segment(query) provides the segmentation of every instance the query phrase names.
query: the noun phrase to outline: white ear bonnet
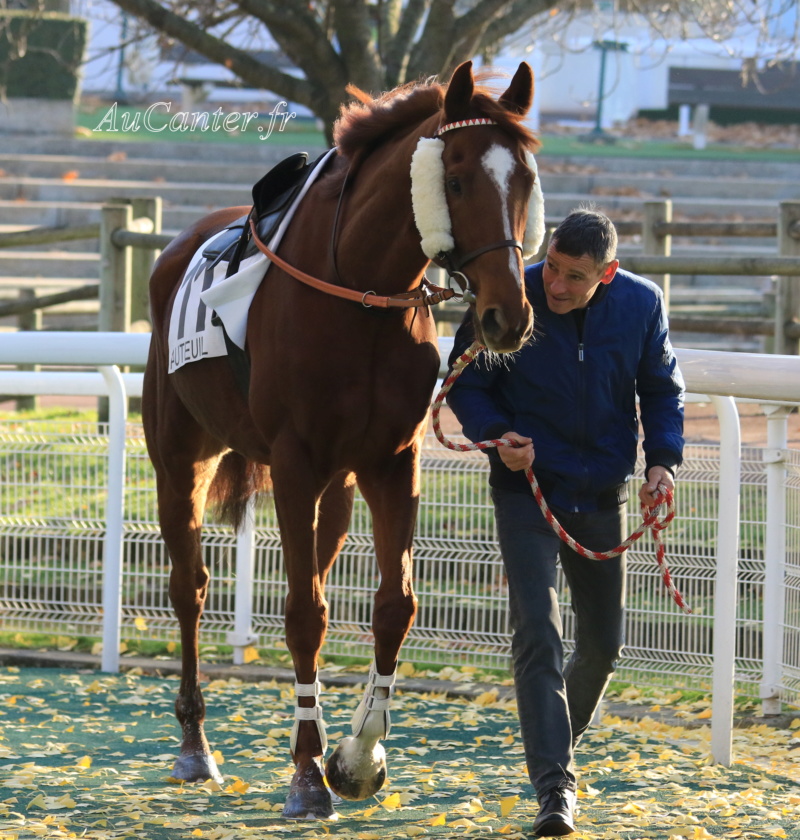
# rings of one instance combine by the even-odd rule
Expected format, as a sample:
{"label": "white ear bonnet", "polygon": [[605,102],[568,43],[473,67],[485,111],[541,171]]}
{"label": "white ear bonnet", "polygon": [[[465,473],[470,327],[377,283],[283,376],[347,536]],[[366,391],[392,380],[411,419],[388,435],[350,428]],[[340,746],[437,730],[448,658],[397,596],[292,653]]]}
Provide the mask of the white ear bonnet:
{"label": "white ear bonnet", "polygon": [[[423,253],[430,259],[436,258],[438,254],[450,252],[455,246],[451,230],[451,224],[445,191],[445,172],[442,157],[445,142],[438,138],[420,138],[411,161],[411,193],[414,218],[420,236]],[[523,258],[527,259],[537,253],[544,238],[545,232],[544,200],[535,159],[532,153],[526,152],[527,163],[536,176],[530,198],[522,252]]]}
{"label": "white ear bonnet", "polygon": [[526,157],[528,165],[535,175],[535,179],[530,197],[525,232],[523,242],[523,259],[528,259],[538,252],[544,239],[545,233],[545,218],[544,199],[537,167],[534,155],[530,151],[526,151]]}
{"label": "white ear bonnet", "polygon": [[426,257],[433,260],[438,254],[453,251],[454,243],[451,232],[451,222],[445,192],[445,171],[442,155],[445,142],[438,138],[421,138],[412,157],[411,164],[411,190],[412,204],[415,222],[421,237],[421,246]]}

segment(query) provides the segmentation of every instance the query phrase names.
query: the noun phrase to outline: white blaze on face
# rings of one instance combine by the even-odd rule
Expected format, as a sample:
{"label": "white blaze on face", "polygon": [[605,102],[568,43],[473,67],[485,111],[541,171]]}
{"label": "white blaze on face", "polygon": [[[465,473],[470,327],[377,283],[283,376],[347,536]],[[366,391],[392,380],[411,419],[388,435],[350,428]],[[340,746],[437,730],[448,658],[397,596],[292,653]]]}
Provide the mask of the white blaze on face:
{"label": "white blaze on face", "polygon": [[[504,238],[508,240],[514,239],[511,227],[511,221],[509,216],[508,197],[510,178],[515,166],[514,156],[507,148],[494,144],[484,155],[482,159],[482,165],[495,183],[498,189],[504,229]],[[511,275],[518,274],[518,266],[515,249],[509,248],[509,264]]]}

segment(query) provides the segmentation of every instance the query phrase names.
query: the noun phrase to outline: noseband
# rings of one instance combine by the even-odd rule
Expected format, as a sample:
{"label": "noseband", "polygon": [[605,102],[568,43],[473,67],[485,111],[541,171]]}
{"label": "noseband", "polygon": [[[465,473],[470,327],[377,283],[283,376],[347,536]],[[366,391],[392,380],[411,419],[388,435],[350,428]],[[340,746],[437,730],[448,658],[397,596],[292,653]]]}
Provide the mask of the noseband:
{"label": "noseband", "polygon": [[474,303],[476,298],[468,277],[461,269],[475,258],[487,252],[507,247],[519,249],[521,254],[523,250],[523,244],[516,240],[504,240],[476,249],[457,259],[453,259],[454,250],[440,253],[433,261],[447,272],[448,279],[454,281],[461,290],[457,295],[466,303]]}

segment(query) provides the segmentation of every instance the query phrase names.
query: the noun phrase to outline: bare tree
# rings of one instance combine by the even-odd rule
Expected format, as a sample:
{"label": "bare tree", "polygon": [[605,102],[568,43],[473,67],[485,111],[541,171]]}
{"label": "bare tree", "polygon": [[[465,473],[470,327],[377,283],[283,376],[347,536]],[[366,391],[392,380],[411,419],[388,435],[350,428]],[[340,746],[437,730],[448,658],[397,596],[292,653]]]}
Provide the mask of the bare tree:
{"label": "bare tree", "polygon": [[[213,0],[112,0],[118,7],[144,21],[163,38],[175,41],[227,68],[249,86],[267,89],[292,102],[306,106],[330,127],[346,97],[345,88],[350,83],[375,94],[407,81],[434,75],[448,76],[459,63],[499,44],[510,33],[554,5],[558,0],[480,0],[464,3],[448,0],[230,0],[220,3]],[[270,34],[272,41],[300,72],[299,76],[258,58],[255,53],[237,46],[225,35],[247,19]]]}
{"label": "bare tree", "polygon": [[[480,54],[492,57],[511,36],[517,42],[533,43],[544,32],[566,24],[574,13],[602,13],[612,21],[636,14],[655,33],[681,38],[692,32],[724,43],[741,27],[750,28],[768,43],[768,58],[779,60],[797,52],[799,23],[775,40],[774,21],[785,21],[799,0],[615,0],[603,3],[586,0],[344,0],[111,0],[116,6],[139,19],[157,33],[164,44],[176,42],[225,67],[246,85],[271,91],[289,101],[306,106],[330,128],[350,83],[375,94],[407,81],[430,76],[446,78],[459,63]],[[242,44],[241,33],[246,30],[262,43],[274,43],[298,72],[289,72]]]}

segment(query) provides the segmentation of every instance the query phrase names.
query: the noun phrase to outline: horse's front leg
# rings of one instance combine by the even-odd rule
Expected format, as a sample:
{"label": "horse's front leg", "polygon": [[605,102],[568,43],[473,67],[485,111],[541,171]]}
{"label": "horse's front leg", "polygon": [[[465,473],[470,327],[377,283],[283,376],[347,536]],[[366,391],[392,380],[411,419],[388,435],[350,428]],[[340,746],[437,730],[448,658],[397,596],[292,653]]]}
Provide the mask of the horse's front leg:
{"label": "horse's front leg", "polygon": [[309,471],[303,476],[302,458],[292,460],[290,473],[280,469],[280,457],[272,465],[276,509],[281,533],[288,585],[285,613],[286,641],[294,662],[296,705],[290,747],[296,768],[283,812],[284,817],[292,819],[328,819],[335,816],[331,795],[324,782],[323,759],[327,744],[317,677],[318,657],[327,630],[328,606],[324,596],[324,588],[328,573],[344,541],[352,509],[354,486],[352,478],[343,474],[335,477],[319,497]]}
{"label": "horse's front leg", "polygon": [[330,787],[344,799],[361,800],[373,795],[383,786],[387,776],[385,751],[380,741],[388,736],[390,727],[390,703],[400,649],[413,622],[417,606],[412,579],[412,544],[419,497],[419,456],[417,446],[407,449],[395,457],[390,465],[382,465],[383,469],[358,476],[359,486],[372,511],[375,546],[381,578],[373,610],[373,630],[375,641],[375,656],[364,695],[352,719],[352,736],[343,739],[328,761],[326,772]]}

